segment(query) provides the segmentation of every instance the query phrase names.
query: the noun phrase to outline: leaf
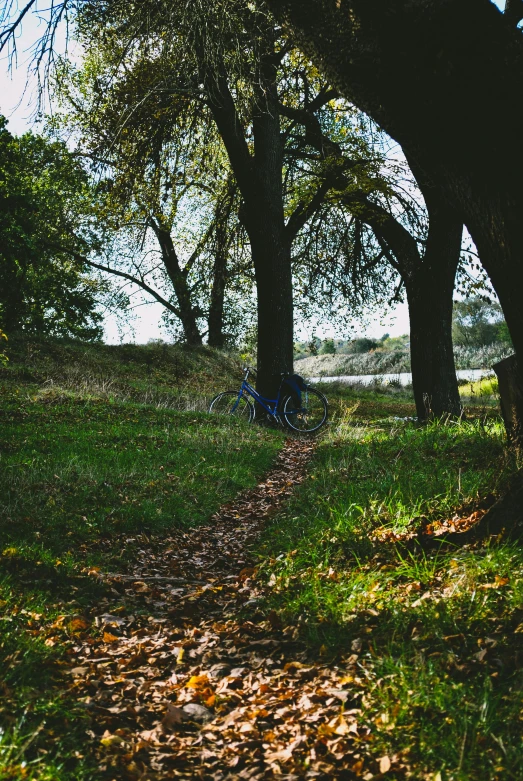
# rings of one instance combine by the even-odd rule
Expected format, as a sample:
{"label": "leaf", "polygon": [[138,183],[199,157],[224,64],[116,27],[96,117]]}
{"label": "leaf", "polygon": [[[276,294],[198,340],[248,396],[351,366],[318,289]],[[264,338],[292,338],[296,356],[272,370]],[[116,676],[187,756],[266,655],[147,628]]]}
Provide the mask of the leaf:
{"label": "leaf", "polygon": [[203,673],[203,675],[192,676],[186,684],[186,688],[190,688],[197,689],[209,685],[209,679],[207,675]]}
{"label": "leaf", "polygon": [[89,625],[88,621],[84,618],[80,617],[74,617],[69,623],[69,630],[72,632],[79,632],[88,629]]}
{"label": "leaf", "polygon": [[342,716],[340,716],[338,725],[335,728],[335,734],[342,736],[346,735],[350,733],[350,726]]}
{"label": "leaf", "polygon": [[178,652],[177,659],[177,664],[181,664],[183,661],[184,653],[184,649],[185,648],[181,647]]}
{"label": "leaf", "polygon": [[171,703],[167,703],[167,711],[162,719],[162,723],[163,727],[167,729],[171,729],[176,726],[182,723],[184,718],[184,714],[181,708],[176,706]]}
{"label": "leaf", "polygon": [[120,745],[124,743],[123,738],[118,735],[112,734],[107,734],[101,738],[100,743],[106,747],[110,747]]}
{"label": "leaf", "polygon": [[379,766],[381,774],[382,773],[386,773],[390,770],[391,766],[391,762],[390,758],[386,755],[382,757],[381,757],[379,761]]}
{"label": "leaf", "polygon": [[103,641],[106,643],[113,643],[119,641],[120,639],[119,637],[107,631],[104,631],[103,636]]}

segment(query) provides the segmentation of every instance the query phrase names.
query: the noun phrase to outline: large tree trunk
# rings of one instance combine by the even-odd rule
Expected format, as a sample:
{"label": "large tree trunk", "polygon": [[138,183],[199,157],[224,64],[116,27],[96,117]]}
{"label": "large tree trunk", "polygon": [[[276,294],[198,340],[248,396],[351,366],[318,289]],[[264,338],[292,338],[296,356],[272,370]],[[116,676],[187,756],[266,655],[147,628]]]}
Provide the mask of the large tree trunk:
{"label": "large tree trunk", "polygon": [[460,257],[463,227],[460,219],[422,182],[421,184],[429,216],[428,234],[422,262],[407,268],[404,278],[408,300],[410,323],[411,361],[414,394],[418,418],[423,419],[430,414],[437,417],[447,414],[457,415],[462,412],[456,374],[452,338],[452,318],[455,277]]}
{"label": "large tree trunk", "polygon": [[447,414],[459,415],[461,408],[454,361],[452,337],[452,311],[455,269],[449,269],[442,264],[439,268],[420,267],[415,279],[408,281],[406,285],[410,322],[410,346],[413,389],[418,419],[423,420],[432,415],[438,417]]}
{"label": "large tree trunk", "polygon": [[224,197],[220,199],[215,208],[214,225],[214,257],[213,274],[208,317],[208,342],[210,346],[221,348],[224,346],[225,336],[223,331],[225,294],[227,279],[227,265],[231,242],[231,236],[229,226],[229,220],[232,212],[236,190],[236,184],[232,176],[229,176]]}
{"label": "large tree trunk", "polygon": [[[358,217],[371,227],[403,281],[407,292],[410,320],[410,344],[413,387],[418,417],[421,421],[431,415],[459,414],[461,408],[454,361],[452,338],[452,313],[455,276],[460,256],[463,225],[456,213],[437,197],[430,187],[426,187],[420,172],[416,172],[419,177],[427,208],[429,220],[427,238],[422,255],[415,237],[388,211],[362,193],[353,192],[343,200],[350,209],[355,209]],[[388,250],[393,253],[395,260],[390,257]]]}
{"label": "large tree trunk", "polygon": [[257,368],[258,372],[257,388],[262,395],[275,399],[283,372],[293,372],[293,311],[291,249],[285,230],[283,199],[283,147],[280,135],[280,121],[276,81],[277,71],[273,37],[269,34],[265,54],[260,57],[254,100],[252,129],[254,140],[254,154],[249,150],[227,81],[225,68],[211,76],[203,73],[210,107],[226,149],[243,201],[242,220],[249,236],[257,286],[258,320]]}
{"label": "large tree trunk", "polygon": [[470,232],[499,297],[518,358],[518,365],[523,368],[523,242],[520,217],[523,212],[523,158],[519,152],[523,133],[523,101],[519,98],[523,84],[523,37],[510,15],[506,18],[490,0],[302,0],[266,0],[276,15],[290,26],[296,38],[342,93],[375,120],[398,142],[433,186],[457,211]]}
{"label": "large tree trunk", "polygon": [[497,363],[493,367],[498,379],[501,408],[509,443],[521,454],[523,450],[523,431],[522,427],[523,413],[523,395],[521,391],[520,374],[516,357],[512,355]]}
{"label": "large tree trunk", "polygon": [[260,88],[256,97],[257,103],[253,114],[254,162],[259,190],[255,203],[246,204],[246,225],[250,240],[257,287],[258,323],[257,388],[262,395],[275,399],[281,380],[281,372],[293,372],[293,298],[290,242],[286,239],[283,199],[283,146],[280,134],[280,120],[276,79],[276,67],[272,58],[272,43],[266,59],[262,59],[260,67]]}
{"label": "large tree trunk", "polygon": [[282,372],[293,373],[293,297],[290,248],[269,213],[264,220],[259,214],[256,234],[250,233],[251,247],[257,287],[258,319],[257,363],[257,389],[264,396],[275,399],[280,385]]}

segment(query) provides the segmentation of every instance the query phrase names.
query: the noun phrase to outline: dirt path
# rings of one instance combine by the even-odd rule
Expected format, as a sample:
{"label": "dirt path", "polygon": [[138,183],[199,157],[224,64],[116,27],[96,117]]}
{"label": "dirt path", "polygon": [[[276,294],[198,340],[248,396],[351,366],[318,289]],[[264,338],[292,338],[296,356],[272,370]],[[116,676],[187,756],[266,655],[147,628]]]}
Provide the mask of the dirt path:
{"label": "dirt path", "polygon": [[305,476],[313,444],[289,439],[275,468],[258,486],[222,508],[206,526],[144,547],[131,573],[107,576],[115,598],[100,605],[93,617],[97,630],[83,632],[74,648],[73,688],[92,717],[88,735],[100,765],[100,777],[146,781],[176,778],[189,779],[354,778],[365,773],[359,747],[368,739],[365,729],[357,726],[357,695],[343,687],[353,681],[357,654],[350,655],[343,670],[309,660],[294,627],[282,627],[276,615],[263,615],[256,607],[261,596],[249,551],[268,518],[278,510]]}

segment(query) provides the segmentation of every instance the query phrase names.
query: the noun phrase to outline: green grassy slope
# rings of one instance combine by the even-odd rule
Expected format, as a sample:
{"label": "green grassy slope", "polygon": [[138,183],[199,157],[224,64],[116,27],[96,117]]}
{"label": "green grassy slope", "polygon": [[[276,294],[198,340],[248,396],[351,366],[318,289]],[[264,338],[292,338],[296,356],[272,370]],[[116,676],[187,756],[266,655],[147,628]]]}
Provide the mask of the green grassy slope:
{"label": "green grassy slope", "polygon": [[176,534],[208,519],[224,503],[255,482],[270,467],[283,443],[283,434],[197,411],[207,407],[210,395],[239,380],[237,363],[218,352],[203,349],[193,354],[180,348],[144,347],[112,348],[79,344],[22,342],[10,347],[10,363],[0,376],[0,779],[37,778],[46,781],[93,777],[93,770],[80,750],[87,721],[61,668],[74,643],[76,624],[85,608],[104,598],[106,586],[87,573],[94,566],[121,573],[140,546],[164,530]]}
{"label": "green grassy slope", "polygon": [[129,401],[183,410],[207,410],[209,397],[220,390],[237,386],[241,375],[241,364],[237,358],[225,352],[205,347],[190,349],[184,346],[155,343],[144,345],[108,345],[70,340],[44,340],[11,337],[5,351],[10,360],[6,367],[0,367],[0,381],[34,385],[38,386],[40,395],[52,398],[63,392],[77,393],[84,397]]}

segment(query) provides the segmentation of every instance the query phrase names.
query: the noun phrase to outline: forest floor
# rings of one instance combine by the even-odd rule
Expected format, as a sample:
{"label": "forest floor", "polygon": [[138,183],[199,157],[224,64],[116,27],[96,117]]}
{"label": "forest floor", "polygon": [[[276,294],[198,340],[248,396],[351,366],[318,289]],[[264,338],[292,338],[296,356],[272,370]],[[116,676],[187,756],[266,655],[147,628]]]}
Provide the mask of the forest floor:
{"label": "forest floor", "polygon": [[103,387],[77,388],[66,371],[51,384],[16,368],[1,387],[0,482],[0,781],[74,781],[171,779],[421,779],[428,781],[506,781],[523,778],[521,648],[523,628],[523,558],[520,546],[502,537],[479,544],[422,551],[411,544],[416,535],[470,527],[504,490],[517,465],[504,447],[502,426],[496,410],[471,406],[461,421],[417,426],[412,401],[405,393],[328,388],[332,423],[315,442],[284,438],[282,432],[165,407],[165,398],[135,400],[126,390],[133,377],[113,383],[112,395]]}

